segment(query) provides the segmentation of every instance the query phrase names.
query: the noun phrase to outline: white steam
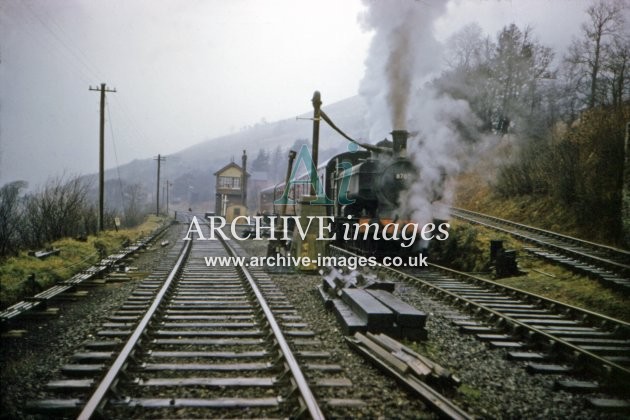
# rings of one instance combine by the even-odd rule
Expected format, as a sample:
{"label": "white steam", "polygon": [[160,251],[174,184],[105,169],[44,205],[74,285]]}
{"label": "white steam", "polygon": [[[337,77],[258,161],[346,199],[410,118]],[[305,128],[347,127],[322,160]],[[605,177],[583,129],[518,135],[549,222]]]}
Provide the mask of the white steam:
{"label": "white steam", "polygon": [[403,0],[375,1],[364,0],[367,10],[361,19],[366,29],[375,31],[366,64],[366,72],[361,82],[360,93],[365,99],[368,106],[367,120],[370,126],[370,137],[374,142],[386,138],[393,129],[405,129],[412,133],[408,141],[408,153],[419,174],[419,178],[401,198],[401,214],[406,214],[418,223],[429,223],[435,218],[447,218],[442,205],[435,204],[436,198],[449,205],[451,201],[451,192],[447,191],[445,179],[458,171],[459,167],[455,154],[458,147],[459,136],[452,122],[456,120],[474,125],[474,119],[466,102],[439,95],[426,83],[439,74],[442,64],[441,52],[445,49],[434,37],[434,22],[445,13],[447,2]]}

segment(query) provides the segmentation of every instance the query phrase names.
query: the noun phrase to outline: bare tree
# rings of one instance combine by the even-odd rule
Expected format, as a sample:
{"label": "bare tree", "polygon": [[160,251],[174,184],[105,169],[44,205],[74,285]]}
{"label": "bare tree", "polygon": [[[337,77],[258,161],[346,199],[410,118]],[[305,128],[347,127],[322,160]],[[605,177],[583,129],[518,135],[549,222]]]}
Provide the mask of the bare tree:
{"label": "bare tree", "polygon": [[608,46],[606,54],[609,58],[603,68],[605,72],[605,79],[609,87],[610,95],[610,101],[613,106],[620,108],[626,96],[630,95],[630,35],[625,34],[621,34],[615,37],[614,41]]}
{"label": "bare tree", "polygon": [[514,23],[505,27],[499,33],[495,42],[482,35],[478,26],[472,25],[465,27],[448,41],[447,57],[450,68],[436,83],[438,89],[448,93],[455,98],[467,100],[483,124],[481,130],[505,133],[515,125],[515,121],[531,118],[534,113],[538,112],[543,101],[542,80],[554,77],[554,71],[550,69],[554,54],[551,49],[534,40],[531,28],[520,29]]}
{"label": "bare tree", "polygon": [[80,177],[74,176],[67,180],[62,176],[48,181],[40,192],[27,197],[26,208],[26,218],[24,235],[28,238],[29,245],[36,246],[65,237],[69,237],[85,233],[83,226],[85,215],[89,210],[87,199],[89,187]]}
{"label": "bare tree", "polygon": [[480,26],[476,23],[472,23],[465,26],[454,34],[447,40],[446,47],[445,60],[447,65],[451,70],[468,71],[473,70],[483,63],[487,61],[487,54],[484,46],[484,35]]}
{"label": "bare tree", "polygon": [[498,132],[506,133],[514,120],[532,116],[541,100],[539,92],[540,80],[552,77],[550,66],[554,55],[551,49],[535,41],[530,26],[521,31],[516,25],[512,24],[503,28],[498,37],[496,52],[492,62],[496,99],[497,119],[495,125]]}
{"label": "bare tree", "polygon": [[128,185],[124,187],[125,206],[124,210],[125,218],[124,226],[134,226],[140,223],[145,215],[144,209],[146,210],[146,199],[146,193],[141,184],[135,183],[137,184]]}
{"label": "bare tree", "polygon": [[588,109],[605,102],[606,94],[606,87],[601,85],[601,73],[609,58],[608,54],[611,50],[610,45],[621,32],[623,25],[623,15],[624,5],[620,0],[610,1],[600,0],[588,7],[587,12],[589,20],[581,26],[582,38],[573,41],[566,59],[567,64],[575,68],[574,80],[575,88],[584,96]]}
{"label": "bare tree", "polygon": [[0,224],[0,256],[16,253],[21,247],[20,230],[23,218],[23,210],[20,204],[20,191],[28,185],[25,181],[16,181],[7,184],[0,188],[0,220],[3,220]]}
{"label": "bare tree", "polygon": [[445,54],[447,69],[442,76],[435,81],[436,90],[443,92],[456,99],[463,99],[470,103],[472,109],[481,121],[481,131],[488,131],[492,130],[492,122],[494,110],[494,102],[491,84],[491,62],[496,46],[489,37],[482,34],[479,25],[471,24],[466,26],[451,36],[447,42]]}

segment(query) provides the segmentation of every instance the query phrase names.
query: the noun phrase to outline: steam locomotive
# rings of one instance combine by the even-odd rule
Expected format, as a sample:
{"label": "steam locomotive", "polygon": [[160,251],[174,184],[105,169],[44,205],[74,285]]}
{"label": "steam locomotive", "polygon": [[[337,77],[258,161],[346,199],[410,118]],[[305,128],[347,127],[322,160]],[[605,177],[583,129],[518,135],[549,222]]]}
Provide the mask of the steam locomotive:
{"label": "steam locomotive", "polygon": [[[326,214],[334,218],[330,233],[336,237],[336,242],[354,251],[369,255],[382,256],[417,251],[417,247],[401,246],[401,240],[394,237],[410,222],[407,215],[401,213],[401,194],[418,176],[416,169],[407,156],[408,131],[396,130],[392,133],[392,141],[384,140],[375,145],[359,144],[365,149],[340,153],[317,168],[317,178],[326,197],[334,198],[331,204],[326,207]],[[274,204],[285,192],[285,183],[281,183],[261,191],[259,197],[260,211],[266,214],[296,215],[297,211],[297,202],[302,198],[312,194],[311,174],[305,173],[291,183],[288,195],[290,205],[281,205]]]}

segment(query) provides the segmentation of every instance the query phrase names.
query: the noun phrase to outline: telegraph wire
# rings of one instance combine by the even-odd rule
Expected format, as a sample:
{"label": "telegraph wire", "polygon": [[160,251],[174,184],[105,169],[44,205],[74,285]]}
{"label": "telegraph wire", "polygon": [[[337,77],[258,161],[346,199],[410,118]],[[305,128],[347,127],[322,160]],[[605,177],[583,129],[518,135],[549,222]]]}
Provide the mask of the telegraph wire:
{"label": "telegraph wire", "polygon": [[124,214],[125,208],[125,203],[123,191],[123,185],[120,173],[120,166],[117,154],[117,150],[116,145],[113,128],[111,117],[109,109],[109,105],[106,98],[106,107],[108,124],[110,129],[110,133],[112,141],[114,154],[116,163],[116,169],[120,188],[121,202],[122,210]]}
{"label": "telegraph wire", "polygon": [[[39,15],[27,1],[19,2],[32,18],[36,19],[39,24],[45,29],[47,33],[64,48],[61,48],[53,43],[59,53],[71,59],[80,66],[72,65],[68,59],[63,60],[76,71],[80,73],[79,75],[87,85],[94,77],[98,80],[104,80],[97,67],[92,64],[88,56],[78,45],[69,43],[64,40],[70,38],[61,25],[57,24],[51,15],[45,12],[46,17],[51,23],[50,25]],[[119,98],[115,98],[115,101],[121,109],[122,118],[126,120],[126,126],[147,144],[149,138],[142,129],[133,115]]]}
{"label": "telegraph wire", "polygon": [[[43,13],[51,24],[55,26],[63,36],[56,35],[56,32],[40,19],[40,21],[60,42],[66,48],[70,51],[81,64],[99,80],[104,80],[103,75],[99,74],[98,68],[94,67],[85,53],[77,44],[73,49],[63,40],[64,36],[67,39],[73,39],[54,19],[49,13],[43,11]],[[27,7],[31,7],[27,3]]]}
{"label": "telegraph wire", "polygon": [[141,126],[134,117],[133,114],[127,107],[121,99],[114,97],[114,100],[120,109],[122,117],[127,119],[127,127],[133,131],[140,138],[146,143],[150,143],[148,135],[142,130]]}
{"label": "telegraph wire", "polygon": [[70,57],[74,59],[74,61],[82,66],[86,71],[83,76],[89,75],[90,79],[94,77],[102,81],[102,79],[86,61],[85,63],[70,45],[56,32],[41,18],[26,1],[22,2],[19,2],[32,17],[34,17],[49,34],[53,38],[59,43]]}
{"label": "telegraph wire", "polygon": [[[96,66],[92,65],[87,55],[76,44],[72,47],[68,43],[64,41],[63,36],[59,34],[38,15],[27,2],[23,3],[28,10],[55,39],[71,54],[74,59],[84,67],[90,75],[98,80],[104,80]],[[115,100],[122,109],[122,113],[125,118],[128,118],[128,127],[136,132],[143,140],[148,141],[148,137],[139,127],[138,123],[134,120],[133,116],[124,105],[121,99],[115,98]],[[58,25],[50,15],[46,15],[52,24],[58,28],[60,32],[68,38],[67,34],[60,25]]]}
{"label": "telegraph wire", "polygon": [[44,52],[44,54],[50,54],[51,58],[60,60],[63,64],[67,64],[80,79],[87,83],[92,79],[83,69],[71,64],[72,58],[68,51],[62,50],[56,42],[52,42],[51,35],[47,33],[44,35],[40,25],[34,25],[37,23],[35,18],[30,11],[23,6],[24,12],[29,12],[16,15],[23,18],[24,23],[18,25],[15,21],[11,22],[33,40]]}

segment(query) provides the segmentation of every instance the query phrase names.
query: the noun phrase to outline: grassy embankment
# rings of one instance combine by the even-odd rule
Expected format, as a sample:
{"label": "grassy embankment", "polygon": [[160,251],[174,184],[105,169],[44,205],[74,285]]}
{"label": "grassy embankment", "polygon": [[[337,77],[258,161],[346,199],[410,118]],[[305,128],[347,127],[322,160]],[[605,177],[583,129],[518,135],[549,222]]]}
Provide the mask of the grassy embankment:
{"label": "grassy embankment", "polygon": [[[97,236],[91,236],[84,242],[67,238],[53,242],[50,246],[61,251],[58,256],[52,256],[42,260],[28,255],[28,251],[21,251],[18,256],[0,260],[0,308],[5,308],[27,296],[31,296],[37,293],[36,289],[46,289],[58,281],[64,280],[95,263],[100,259],[96,247],[104,248],[104,252],[108,255],[119,249],[126,240],[134,241],[148,234],[158,227],[165,219],[150,215],[142,224],[134,228],[115,231],[106,231]],[[26,280],[30,274],[34,274],[37,285],[34,289]]]}
{"label": "grassy embankment", "polygon": [[[527,274],[495,280],[499,283],[541,295],[556,300],[630,322],[630,299],[622,294],[602,285],[595,279],[575,273],[556,264],[551,264],[529,255],[523,248],[532,245],[515,240],[510,236],[481,227],[455,222],[451,235],[456,243],[451,245],[445,263],[463,271],[482,272],[489,259],[489,239],[505,239],[504,248],[517,250],[519,268]],[[570,209],[563,208],[550,200],[537,197],[522,197],[506,199],[493,195],[491,188],[481,177],[468,174],[459,185],[456,206],[489,214],[499,217],[590,240],[602,240],[596,232],[589,231],[588,226],[579,226]],[[481,277],[493,279],[490,274],[479,273]]]}

